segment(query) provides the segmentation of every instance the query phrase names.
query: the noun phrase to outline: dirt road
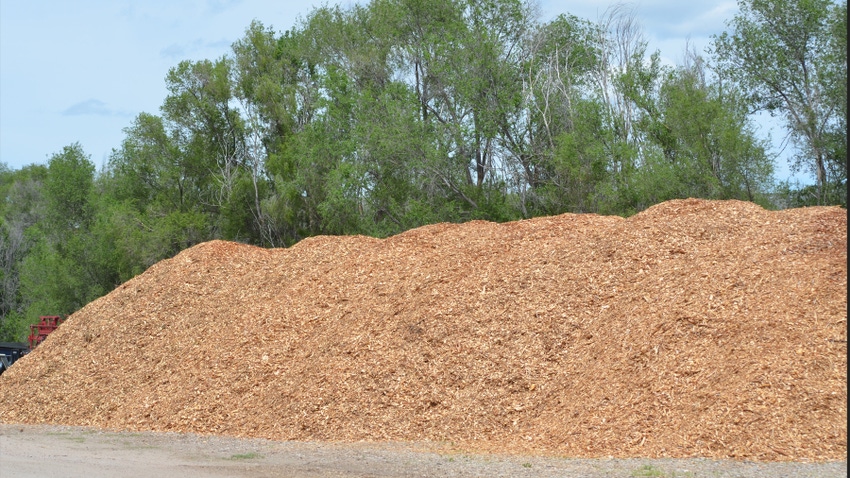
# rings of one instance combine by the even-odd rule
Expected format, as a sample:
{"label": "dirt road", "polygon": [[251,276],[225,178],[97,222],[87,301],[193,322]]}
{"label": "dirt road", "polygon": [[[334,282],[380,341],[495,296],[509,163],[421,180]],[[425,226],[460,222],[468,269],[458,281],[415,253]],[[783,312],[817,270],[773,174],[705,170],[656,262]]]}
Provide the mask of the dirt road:
{"label": "dirt road", "polygon": [[285,476],[299,478],[328,477],[648,477],[847,477],[847,462],[813,463],[761,463],[700,459],[565,459],[518,456],[473,455],[446,451],[435,451],[434,447],[406,444],[338,444],[272,441],[186,434],[111,432],[88,428],[0,424],[0,478],[59,477],[110,478],[116,476],[128,477],[179,476],[186,478],[215,477],[242,477],[251,478]]}

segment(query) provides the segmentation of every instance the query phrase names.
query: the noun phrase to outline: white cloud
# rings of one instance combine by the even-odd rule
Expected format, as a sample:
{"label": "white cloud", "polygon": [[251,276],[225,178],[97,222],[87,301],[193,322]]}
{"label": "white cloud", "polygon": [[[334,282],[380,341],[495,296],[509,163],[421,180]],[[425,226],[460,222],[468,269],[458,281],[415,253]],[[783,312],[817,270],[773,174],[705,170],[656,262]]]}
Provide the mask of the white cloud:
{"label": "white cloud", "polygon": [[191,41],[179,43],[173,43],[160,51],[160,56],[169,60],[180,61],[191,57],[206,56],[202,54],[206,52],[211,52],[208,59],[212,59],[220,56],[222,51],[228,51],[233,42],[225,39],[214,41],[209,41],[198,38]]}
{"label": "white cloud", "polygon": [[75,104],[65,109],[61,114],[64,116],[94,115],[99,116],[130,116],[130,113],[125,112],[110,108],[107,104],[100,100],[96,99],[89,99]]}
{"label": "white cloud", "polygon": [[243,2],[240,0],[207,0],[207,8],[210,13],[214,14],[218,14],[230,9],[238,5]]}
{"label": "white cloud", "polygon": [[721,2],[682,2],[683,8],[671,9],[660,7],[649,8],[645,13],[647,26],[658,34],[660,38],[670,37],[699,36],[710,36],[714,34],[720,34],[725,28],[725,22],[731,19],[737,11],[737,4],[733,1],[723,1]]}

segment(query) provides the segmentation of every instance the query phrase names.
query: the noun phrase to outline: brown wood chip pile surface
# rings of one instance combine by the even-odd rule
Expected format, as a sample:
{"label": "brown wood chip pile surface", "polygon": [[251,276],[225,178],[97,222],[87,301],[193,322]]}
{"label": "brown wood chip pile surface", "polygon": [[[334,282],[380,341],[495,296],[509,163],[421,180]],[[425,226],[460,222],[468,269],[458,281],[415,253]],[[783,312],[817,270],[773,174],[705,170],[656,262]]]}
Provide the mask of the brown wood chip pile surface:
{"label": "brown wood chip pile surface", "polygon": [[575,457],[731,457],[760,460],[824,460],[847,459],[847,213],[838,207],[817,207],[771,212],[747,202],[679,200],[658,205],[630,218],[570,214],[501,224],[482,222],[430,225],[382,240],[363,237],[315,237],[289,248],[268,250],[221,241],[200,244],[158,264],[72,315],[49,339],[0,377],[0,422],[78,425],[119,429],[194,432],[288,440],[433,442],[475,451],[547,454]]}

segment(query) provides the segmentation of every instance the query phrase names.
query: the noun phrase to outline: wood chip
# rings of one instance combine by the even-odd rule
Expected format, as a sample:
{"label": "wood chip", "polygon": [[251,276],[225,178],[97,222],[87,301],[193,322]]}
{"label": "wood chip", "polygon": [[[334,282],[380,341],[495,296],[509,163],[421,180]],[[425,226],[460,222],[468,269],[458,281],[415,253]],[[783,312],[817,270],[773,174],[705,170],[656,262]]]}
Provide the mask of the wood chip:
{"label": "wood chip", "polygon": [[77,312],[33,352],[0,377],[0,422],[78,425],[116,429],[191,432],[288,440],[359,441],[416,441],[451,444],[467,450],[586,457],[729,457],[752,460],[844,460],[847,452],[847,211],[836,207],[816,207],[770,212],[748,202],[691,200],[667,201],[630,218],[569,214],[501,224],[478,221],[422,227],[382,240],[364,237],[314,237],[286,249],[266,249],[220,241],[201,244],[160,263]]}

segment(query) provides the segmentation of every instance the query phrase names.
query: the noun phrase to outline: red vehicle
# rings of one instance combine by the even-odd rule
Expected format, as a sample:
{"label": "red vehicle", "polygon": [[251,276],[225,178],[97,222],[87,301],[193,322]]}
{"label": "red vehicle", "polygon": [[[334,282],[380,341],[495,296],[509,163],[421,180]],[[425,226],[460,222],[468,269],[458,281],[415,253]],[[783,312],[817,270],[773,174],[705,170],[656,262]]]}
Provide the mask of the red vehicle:
{"label": "red vehicle", "polygon": [[30,350],[34,349],[39,344],[64,321],[64,318],[60,316],[39,316],[40,322],[37,324],[30,325],[31,333],[28,338],[29,346]]}

